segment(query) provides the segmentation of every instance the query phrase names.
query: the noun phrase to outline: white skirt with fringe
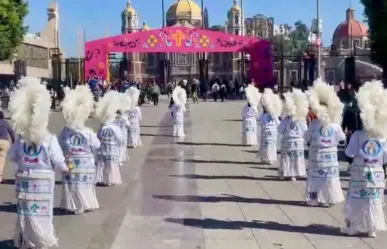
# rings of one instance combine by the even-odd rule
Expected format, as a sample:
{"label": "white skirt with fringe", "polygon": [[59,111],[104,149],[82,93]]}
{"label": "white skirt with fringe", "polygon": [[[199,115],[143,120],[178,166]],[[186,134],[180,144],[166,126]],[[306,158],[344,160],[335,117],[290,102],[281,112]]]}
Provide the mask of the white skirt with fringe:
{"label": "white skirt with fringe", "polygon": [[103,159],[106,157],[105,156],[99,157],[97,165],[96,179],[97,183],[102,183],[106,185],[117,185],[122,184],[122,178],[121,178],[119,162],[113,162],[110,160]]}
{"label": "white skirt with fringe", "polygon": [[309,165],[307,175],[307,195],[306,200],[314,204],[336,204],[344,201],[344,195],[341,186],[338,167],[332,167],[324,169],[315,169]]}
{"label": "white skirt with fringe", "polygon": [[139,146],[142,146],[142,143],[140,133],[140,125],[135,125],[131,124],[133,125],[130,128],[130,136],[128,142],[128,146],[132,148],[135,148]]}
{"label": "white skirt with fringe", "polygon": [[273,163],[277,161],[277,140],[266,140],[266,139],[261,137],[260,142],[259,150],[258,152],[258,156],[263,163]]}
{"label": "white skirt with fringe", "polygon": [[19,172],[16,175],[17,203],[17,217],[14,236],[14,246],[18,248],[27,249],[27,248],[48,249],[52,247],[58,247],[58,239],[55,233],[53,222],[53,207],[54,203],[53,198],[55,182],[55,173],[51,170],[27,170],[29,171]]}
{"label": "white skirt with fringe", "polygon": [[[386,219],[384,211],[384,188],[363,188],[365,189],[353,188],[350,183],[349,187],[345,208],[346,232],[351,234],[362,233],[370,233],[378,231],[386,231],[387,229]],[[357,196],[360,191],[363,192],[371,193],[370,195],[366,194],[368,196],[362,198]]]}
{"label": "white skirt with fringe", "polygon": [[301,151],[281,151],[280,162],[279,171],[279,175],[285,177],[305,177],[306,175],[306,171],[304,154],[304,150],[299,150]]}
{"label": "white skirt with fringe", "polygon": [[77,169],[71,172],[64,173],[62,177],[62,196],[60,208],[74,212],[78,214],[82,213],[86,211],[91,211],[99,208],[99,203],[96,194],[95,186],[96,180],[96,170],[92,168],[90,169]]}

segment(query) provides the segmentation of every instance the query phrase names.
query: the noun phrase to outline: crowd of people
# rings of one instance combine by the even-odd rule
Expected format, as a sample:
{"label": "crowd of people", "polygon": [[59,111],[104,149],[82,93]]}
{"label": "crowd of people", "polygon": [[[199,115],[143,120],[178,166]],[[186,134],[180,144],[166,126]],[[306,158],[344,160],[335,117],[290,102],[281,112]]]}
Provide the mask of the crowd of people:
{"label": "crowd of people", "polygon": [[[341,124],[343,117],[344,107],[334,87],[324,82],[319,79],[305,92],[295,88],[284,94],[282,98],[270,89],[264,89],[262,94],[254,85],[249,85],[246,89],[247,105],[243,110],[243,144],[248,145],[259,145],[258,154],[264,164],[272,164],[277,161],[277,148],[281,152],[279,160],[278,177],[295,181],[297,177],[307,177],[305,205],[330,207],[345,200],[340,181],[338,151],[339,142],[347,139]],[[353,235],[364,233],[371,237],[375,237],[377,231],[387,231],[385,216],[383,211],[384,203],[385,173],[383,168],[387,163],[387,112],[379,106],[387,105],[387,92],[380,81],[365,82],[351,98],[350,106],[356,105],[359,113],[350,120],[347,116],[347,122],[355,122],[360,124],[347,132],[348,142],[345,150],[345,154],[350,164],[350,179],[345,207],[345,218],[346,224],[341,231],[346,234]],[[304,150],[306,143],[309,147],[307,171],[306,170]],[[257,133],[257,125],[261,126],[260,134]],[[282,136],[278,143],[278,135]],[[313,120],[307,119],[313,116]]]}

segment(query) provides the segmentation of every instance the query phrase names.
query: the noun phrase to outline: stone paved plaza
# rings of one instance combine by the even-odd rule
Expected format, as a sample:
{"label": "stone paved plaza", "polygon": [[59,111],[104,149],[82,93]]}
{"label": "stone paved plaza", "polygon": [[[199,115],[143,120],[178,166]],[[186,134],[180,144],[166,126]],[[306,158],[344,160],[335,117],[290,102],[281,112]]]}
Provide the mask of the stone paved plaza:
{"label": "stone paved plaza", "polygon": [[[387,243],[386,233],[379,233],[377,239],[347,237],[340,234],[339,227],[344,224],[343,204],[329,208],[305,207],[304,200],[305,181],[301,179],[296,182],[279,181],[276,177],[277,173],[276,168],[260,164],[254,148],[240,146],[241,140],[241,112],[244,102],[207,103],[190,104],[186,117],[186,131],[188,135],[184,142],[176,142],[171,136],[171,119],[165,99],[158,107],[147,105],[143,107],[142,147],[130,151],[130,160],[122,169],[124,185],[110,188],[98,187],[97,191],[101,206],[100,210],[79,216],[63,215],[55,209],[55,224],[61,249],[234,249],[337,249],[351,248],[356,249],[374,248],[379,249],[385,248]],[[8,164],[6,170],[7,181],[0,186],[0,249],[10,249],[15,217],[12,165]],[[50,128],[53,132],[59,132],[63,125],[63,120],[59,113],[52,113]],[[347,188],[346,163],[342,162],[342,187]],[[60,197],[61,186],[58,181],[55,200],[58,205]],[[96,120],[89,120],[94,129],[100,125]]]}

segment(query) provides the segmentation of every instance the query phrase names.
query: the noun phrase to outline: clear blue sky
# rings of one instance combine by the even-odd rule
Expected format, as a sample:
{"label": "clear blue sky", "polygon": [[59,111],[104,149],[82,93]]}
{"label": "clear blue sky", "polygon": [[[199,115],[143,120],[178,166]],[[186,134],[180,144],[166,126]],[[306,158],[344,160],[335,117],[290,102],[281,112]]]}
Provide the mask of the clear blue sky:
{"label": "clear blue sky", "polygon": [[[108,35],[115,35],[120,33],[121,25],[121,13],[126,5],[126,0],[58,0],[60,16],[60,39],[61,45],[67,56],[76,56],[78,48],[77,30],[81,30],[86,29],[86,40],[92,40],[104,37],[108,32]],[[276,24],[286,23],[292,25],[295,21],[300,20],[310,26],[312,20],[316,15],[316,0],[244,0],[245,18],[257,14],[263,14],[269,17],[274,17]],[[337,25],[345,19],[345,11],[349,6],[349,0],[320,0],[321,4],[321,17],[323,20],[323,40],[325,45],[330,43],[333,32]],[[161,0],[132,0],[133,7],[138,11],[140,24],[145,20],[151,28],[156,28],[161,26],[162,19],[161,8]],[[51,0],[29,0],[30,4],[30,12],[24,23],[30,27],[29,32],[38,32],[44,28],[47,19],[46,10]],[[204,4],[209,10],[210,25],[221,24],[223,25],[226,19],[227,10],[231,7],[233,0],[204,0]],[[358,0],[352,0],[352,6],[356,11],[356,18],[359,20],[364,20],[363,13],[363,8]],[[165,0],[166,9],[176,0]],[[200,5],[200,0],[195,1]]]}

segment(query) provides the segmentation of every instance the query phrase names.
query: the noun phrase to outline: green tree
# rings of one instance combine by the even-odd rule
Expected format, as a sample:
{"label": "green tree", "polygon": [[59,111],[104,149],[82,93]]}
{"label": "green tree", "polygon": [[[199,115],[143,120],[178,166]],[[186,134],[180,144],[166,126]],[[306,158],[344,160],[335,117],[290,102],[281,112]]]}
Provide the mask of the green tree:
{"label": "green tree", "polygon": [[302,23],[301,21],[297,21],[294,25],[294,29],[290,33],[289,37],[292,42],[293,52],[293,56],[300,56],[305,50],[308,47],[309,43],[308,37],[309,38],[310,31],[306,24]]}
{"label": "green tree", "polygon": [[1,0],[0,3],[0,60],[10,59],[13,55],[17,47],[23,41],[23,37],[26,31],[26,27],[23,26],[24,17],[28,14],[28,5],[22,0]]}
{"label": "green tree", "polygon": [[214,25],[210,27],[210,30],[215,31],[224,31],[224,26],[220,25]]}
{"label": "green tree", "polygon": [[369,34],[371,53],[371,58],[376,64],[380,65],[383,69],[383,79],[385,87],[387,86],[387,34],[386,30],[387,26],[387,0],[360,0],[364,6],[364,12],[369,29]]}
{"label": "green tree", "polygon": [[[310,31],[306,25],[300,21],[294,22],[294,28],[293,28],[287,24],[283,25],[284,29],[288,31],[288,36],[281,37],[281,35],[274,36],[271,40],[274,48],[274,52],[275,56],[280,57],[281,55],[289,57],[293,60],[297,59],[305,51],[309,44],[309,39],[308,41]],[[282,47],[282,53],[281,50],[281,45]]]}

